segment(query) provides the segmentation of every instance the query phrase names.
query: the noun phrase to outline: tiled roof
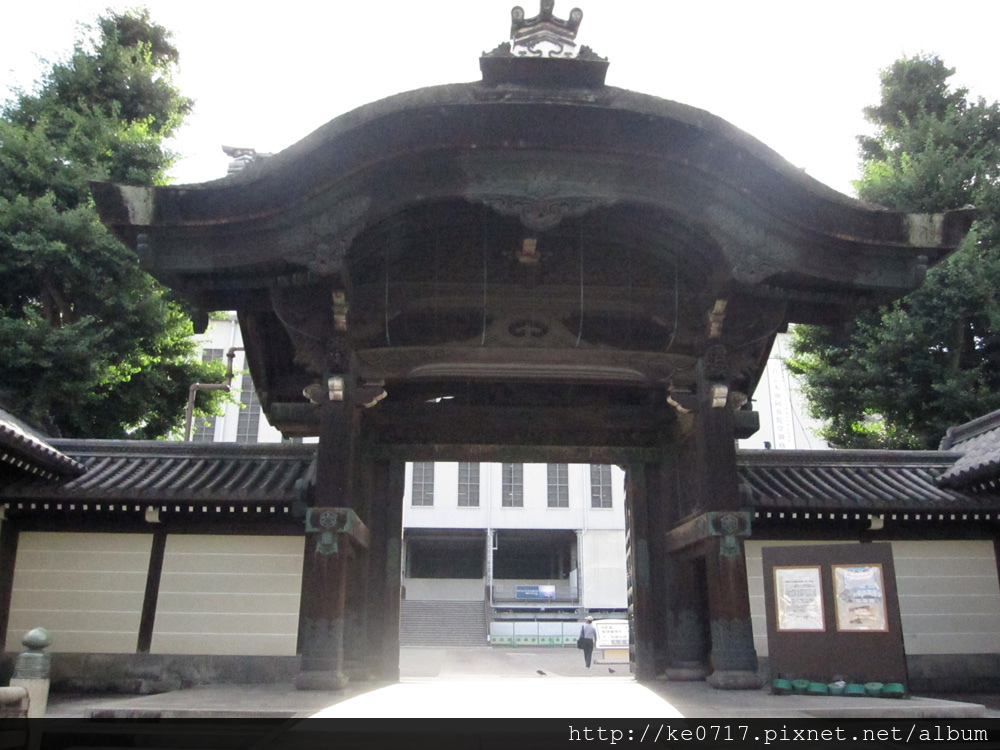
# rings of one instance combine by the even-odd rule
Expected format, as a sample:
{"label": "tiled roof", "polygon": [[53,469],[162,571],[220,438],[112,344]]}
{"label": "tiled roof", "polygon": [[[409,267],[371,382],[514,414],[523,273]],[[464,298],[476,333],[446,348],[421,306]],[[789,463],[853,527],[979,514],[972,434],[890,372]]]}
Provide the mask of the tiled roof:
{"label": "tiled roof", "polygon": [[940,477],[940,485],[950,487],[959,487],[973,491],[992,489],[995,493],[1000,487],[1000,409],[965,424],[949,428],[941,446],[941,450],[959,454],[952,467]]}
{"label": "tiled roof", "polygon": [[81,464],[52,447],[43,436],[21,420],[0,408],[0,461],[21,470],[23,473],[52,479],[59,475],[77,476],[85,470]]}
{"label": "tiled roof", "polygon": [[[0,488],[0,501],[72,500],[157,502],[252,503],[292,504],[300,495],[299,483],[312,479],[316,445],[286,444],[183,443],[156,441],[88,441],[52,440],[53,447],[87,468],[86,473],[58,485],[29,477]],[[878,512],[1000,511],[1000,491],[965,492],[941,486],[938,479],[952,468],[959,454],[949,451],[764,451],[738,451],[738,469],[749,503],[754,509]]]}
{"label": "tiled roof", "polygon": [[53,440],[53,445],[81,463],[88,470],[83,475],[56,486],[24,480],[0,489],[0,500],[34,499],[61,500],[133,500],[146,502],[167,501],[292,503],[298,496],[297,481],[310,477],[317,446],[306,444],[248,444],[226,443],[196,444],[180,442],[146,441]]}
{"label": "tiled roof", "polygon": [[802,451],[756,450],[738,452],[739,473],[753,508],[806,509],[848,511],[961,511],[1000,510],[1000,492],[984,493],[968,493],[940,486],[937,480],[952,467],[957,454],[941,451]]}

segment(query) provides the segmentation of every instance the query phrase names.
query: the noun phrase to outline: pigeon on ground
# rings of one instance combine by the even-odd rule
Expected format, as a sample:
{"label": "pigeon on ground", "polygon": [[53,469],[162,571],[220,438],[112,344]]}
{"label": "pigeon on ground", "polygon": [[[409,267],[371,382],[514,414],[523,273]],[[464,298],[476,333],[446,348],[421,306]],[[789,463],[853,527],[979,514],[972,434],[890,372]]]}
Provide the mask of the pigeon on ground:
{"label": "pigeon on ground", "polygon": [[609,667],[608,671],[610,672],[608,673],[615,673],[615,670]]}
{"label": "pigeon on ground", "polygon": [[536,670],[537,675],[546,676],[546,674],[544,671],[540,670]]}

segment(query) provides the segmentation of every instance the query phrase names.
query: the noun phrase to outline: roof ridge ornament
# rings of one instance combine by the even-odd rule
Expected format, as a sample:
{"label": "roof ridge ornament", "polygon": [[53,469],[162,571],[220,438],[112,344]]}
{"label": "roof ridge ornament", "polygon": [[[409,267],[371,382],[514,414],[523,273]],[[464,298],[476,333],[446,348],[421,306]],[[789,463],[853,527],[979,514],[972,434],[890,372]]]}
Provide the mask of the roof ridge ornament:
{"label": "roof ridge ornament", "polygon": [[525,10],[517,5],[511,11],[512,22],[511,31],[511,52],[514,56],[525,57],[575,58],[579,54],[575,40],[583,15],[582,9],[576,7],[571,10],[569,18],[565,20],[554,16],[554,0],[541,0],[539,14],[531,18],[525,18]]}
{"label": "roof ridge ornament", "polygon": [[584,14],[580,8],[573,8],[568,19],[557,18],[553,13],[555,0],[540,0],[540,10],[537,16],[526,18],[523,7],[515,6],[511,12],[510,40],[503,42],[490,52],[484,52],[480,60],[484,84],[490,87],[508,85],[534,88],[572,90],[592,90],[604,87],[608,60],[598,55],[586,45],[576,45],[576,35]]}

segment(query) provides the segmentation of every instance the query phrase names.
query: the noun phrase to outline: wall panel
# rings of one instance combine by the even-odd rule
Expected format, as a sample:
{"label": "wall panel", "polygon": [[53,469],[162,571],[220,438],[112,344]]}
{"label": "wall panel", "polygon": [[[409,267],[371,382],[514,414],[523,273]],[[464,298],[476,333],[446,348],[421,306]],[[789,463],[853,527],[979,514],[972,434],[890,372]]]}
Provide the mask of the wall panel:
{"label": "wall panel", "polygon": [[294,655],[296,647],[304,541],[302,536],[170,535],[167,539],[151,648],[152,653],[252,655]]}
{"label": "wall panel", "polygon": [[54,639],[50,652],[112,652],[133,653],[136,646],[152,541],[152,534],[79,533],[63,532],[22,532],[19,538],[6,650],[23,651],[20,639],[30,629],[40,626],[48,629]]}

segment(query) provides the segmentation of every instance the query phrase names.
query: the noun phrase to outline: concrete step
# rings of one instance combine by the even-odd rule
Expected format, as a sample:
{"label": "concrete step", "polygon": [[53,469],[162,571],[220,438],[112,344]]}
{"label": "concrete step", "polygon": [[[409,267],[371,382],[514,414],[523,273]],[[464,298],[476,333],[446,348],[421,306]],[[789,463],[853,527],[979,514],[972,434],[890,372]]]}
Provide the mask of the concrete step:
{"label": "concrete step", "polygon": [[400,620],[400,643],[404,646],[482,646],[487,644],[487,627],[483,602],[427,601],[404,600],[401,605]]}

